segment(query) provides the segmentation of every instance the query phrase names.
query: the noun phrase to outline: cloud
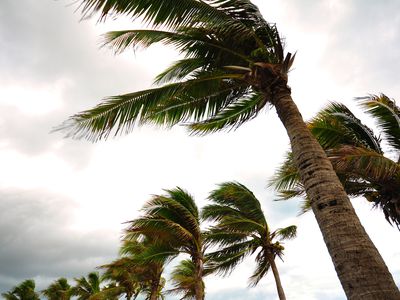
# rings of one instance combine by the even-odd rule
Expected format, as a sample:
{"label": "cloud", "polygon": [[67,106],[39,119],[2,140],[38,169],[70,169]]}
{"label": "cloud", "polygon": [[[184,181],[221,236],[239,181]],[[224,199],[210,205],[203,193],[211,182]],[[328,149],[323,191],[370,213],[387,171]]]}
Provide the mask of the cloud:
{"label": "cloud", "polygon": [[106,233],[104,230],[100,231],[79,232],[73,229],[73,213],[76,208],[76,203],[59,195],[48,193],[44,191],[27,191],[14,189],[0,192],[0,234],[1,238],[0,251],[0,290],[4,291],[10,288],[10,282],[14,284],[28,278],[42,277],[51,279],[63,276],[71,278],[84,275],[102,263],[107,262],[115,257],[118,247],[118,235]]}

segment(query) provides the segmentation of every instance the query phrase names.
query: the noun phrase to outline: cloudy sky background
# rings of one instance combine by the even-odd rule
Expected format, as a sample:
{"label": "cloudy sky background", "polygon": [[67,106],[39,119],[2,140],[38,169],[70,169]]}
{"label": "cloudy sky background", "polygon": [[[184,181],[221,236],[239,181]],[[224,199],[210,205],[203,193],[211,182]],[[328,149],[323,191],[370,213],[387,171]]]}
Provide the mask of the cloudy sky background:
{"label": "cloudy sky background", "polygon": [[[62,138],[62,134],[49,132],[72,114],[95,105],[104,96],[149,88],[153,77],[177,57],[175,52],[162,46],[153,47],[147,51],[114,56],[109,49],[99,49],[99,35],[109,30],[138,28],[125,19],[97,25],[95,19],[79,22],[80,16],[71,0],[1,0],[0,8],[0,292],[5,292],[24,279],[35,278],[39,291],[60,276],[71,278],[84,275],[116,257],[123,223],[139,215],[137,211],[152,194],[161,193],[163,188],[183,187],[193,194],[200,207],[217,182],[236,180],[248,186],[262,202],[271,227],[298,225],[299,235],[296,240],[286,243],[285,263],[278,262],[288,299],[345,299],[312,213],[297,217],[299,201],[273,203],[274,193],[266,188],[267,180],[278,166],[288,146],[288,138],[274,111],[270,110],[234,132],[216,134],[203,137],[189,137],[182,127],[167,131],[149,127],[138,128],[130,135],[95,144]],[[268,21],[277,23],[281,33],[286,39],[287,51],[298,51],[297,58],[290,80],[294,98],[305,118],[310,118],[330,100],[339,100],[358,112],[352,97],[381,92],[400,100],[399,72],[400,66],[400,2],[395,0],[376,1],[314,0],[254,0]],[[399,232],[386,223],[380,210],[373,210],[362,198],[353,201],[362,222],[384,258],[396,281],[400,285],[400,247]],[[272,274],[263,279],[257,288],[247,289],[247,279],[254,265],[248,260],[228,278],[209,277],[206,281],[208,299],[277,299]]]}

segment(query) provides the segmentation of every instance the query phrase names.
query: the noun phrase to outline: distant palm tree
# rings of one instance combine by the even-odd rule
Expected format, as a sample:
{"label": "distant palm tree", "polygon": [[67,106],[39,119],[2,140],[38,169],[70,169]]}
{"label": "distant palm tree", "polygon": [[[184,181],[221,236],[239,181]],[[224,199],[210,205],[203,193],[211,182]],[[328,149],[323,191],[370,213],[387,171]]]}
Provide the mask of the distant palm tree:
{"label": "distant palm tree", "polygon": [[109,264],[100,267],[106,270],[102,278],[117,283],[116,289],[119,289],[119,294],[125,294],[127,300],[136,299],[140,293],[145,293],[148,299],[155,299],[160,298],[160,292],[163,286],[163,278],[161,277],[163,270],[163,264],[159,262],[151,262],[143,264],[143,263],[140,259],[140,254],[144,252],[151,243],[151,239],[147,238],[142,240],[132,239],[128,234],[125,238],[122,246],[120,250],[121,257]]}
{"label": "distant palm tree", "polygon": [[[375,121],[382,134],[376,136],[372,130],[358,119],[345,105],[338,103],[332,103],[320,112],[309,124],[309,128],[325,150],[347,193],[352,197],[362,196],[375,205],[381,208],[388,222],[396,225],[400,230],[400,108],[396,106],[395,102],[384,95],[361,98],[357,98],[361,106]],[[306,197],[304,186],[300,181],[299,175],[292,159],[293,154],[289,153],[286,158],[285,162],[281,165],[271,183],[278,191],[281,199],[287,199],[299,196]],[[309,205],[308,199],[303,206],[303,211],[309,210]],[[390,154],[393,159],[389,158],[383,151],[383,144],[387,149],[386,153]]]}
{"label": "distant palm tree", "polygon": [[151,29],[146,29],[111,32],[105,35],[105,44],[111,46],[118,53],[130,48],[145,48],[159,42],[175,47],[183,57],[156,78],[157,86],[151,89],[110,97],[95,107],[72,116],[62,127],[75,137],[84,137],[94,141],[107,137],[111,134],[126,133],[139,124],[154,124],[168,127],[181,123],[188,125],[193,133],[205,133],[235,128],[252,119],[269,106],[274,107],[288,134],[291,144],[295,163],[299,170],[301,179],[311,200],[313,210],[342,285],[349,298],[361,297],[367,293],[373,296],[389,299],[400,299],[400,293],[382,258],[363,228],[343,188],[323,150],[309,131],[291,95],[291,90],[288,84],[288,73],[294,61],[294,54],[285,53],[282,40],[275,25],[267,22],[262,16],[258,8],[249,0],[129,0],[80,0],[84,16],[100,13],[102,21],[109,16],[125,15],[135,19],[140,17]]}
{"label": "distant palm tree", "polygon": [[[90,272],[87,277],[82,276],[82,277],[73,279],[76,281],[75,287],[74,285],[72,294],[77,297],[77,300],[92,300],[94,296],[98,295],[101,291],[102,289],[101,285],[103,280],[99,274],[98,272]],[[102,299],[99,295],[98,298]]]}
{"label": "distant palm tree", "polygon": [[128,230],[131,235],[139,238],[143,235],[152,237],[154,244],[150,246],[142,253],[141,257],[143,261],[156,262],[164,262],[174,258],[180,253],[185,253],[189,255],[194,265],[195,296],[197,300],[204,300],[204,284],[203,280],[204,246],[202,233],[200,227],[199,212],[192,196],[180,188],[169,190],[165,190],[166,195],[156,195],[143,206],[144,215],[132,221]]}
{"label": "distant palm tree", "polygon": [[72,295],[72,288],[68,283],[67,279],[65,278],[59,278],[51,284],[45,289],[40,292],[49,300],[70,300]]}
{"label": "distant palm tree", "polygon": [[195,299],[195,290],[196,282],[194,278],[195,270],[195,266],[190,258],[181,261],[172,271],[170,280],[173,286],[173,288],[167,291],[170,294],[179,294],[184,295],[179,300],[188,300]]}
{"label": "distant palm tree", "polygon": [[35,292],[35,281],[31,279],[28,279],[16,286],[10,291],[2,294],[2,297],[7,300],[40,300],[39,296],[37,292]]}
{"label": "distant palm tree", "polygon": [[202,215],[205,220],[217,222],[206,233],[206,241],[212,245],[218,245],[220,248],[214,252],[207,255],[210,262],[211,269],[225,275],[229,273],[247,256],[257,253],[256,258],[256,270],[250,278],[250,284],[255,287],[271,268],[275,279],[279,299],[285,299],[285,295],[282,286],[278,270],[275,263],[276,256],[282,259],[283,252],[284,248],[280,241],[296,237],[296,227],[294,225],[272,231],[268,225],[260,204],[254,194],[243,185],[236,182],[227,182],[222,184],[210,194],[209,199],[215,203],[204,207]]}

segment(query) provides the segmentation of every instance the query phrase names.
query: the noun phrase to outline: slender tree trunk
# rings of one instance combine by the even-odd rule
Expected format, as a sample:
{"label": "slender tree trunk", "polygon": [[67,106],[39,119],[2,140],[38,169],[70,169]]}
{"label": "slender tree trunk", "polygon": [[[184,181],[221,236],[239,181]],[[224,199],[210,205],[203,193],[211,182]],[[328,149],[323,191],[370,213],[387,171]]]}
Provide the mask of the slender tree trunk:
{"label": "slender tree trunk", "polygon": [[158,293],[160,282],[160,277],[159,277],[156,279],[152,280],[151,285],[150,295],[149,300],[157,300]]}
{"label": "slender tree trunk", "polygon": [[275,260],[273,256],[272,256],[270,257],[269,258],[269,262],[274,276],[278,294],[280,300],[286,300],[286,297],[281,283],[279,273],[275,263]]}
{"label": "slender tree trunk", "polygon": [[400,299],[400,293],[394,282],[393,278],[379,253],[363,228],[354,210],[350,201],[323,150],[306,126],[298,109],[291,97],[290,88],[286,86],[278,87],[272,100],[278,115],[287,131],[291,144],[294,160],[299,172],[307,194],[310,200],[312,208],[338,276],[348,299],[360,299],[364,300],[375,299],[396,300]]}
{"label": "slender tree trunk", "polygon": [[203,258],[201,254],[199,254],[194,258],[195,268],[195,292],[196,300],[204,300],[205,295],[204,290],[204,283],[202,278],[203,276]]}

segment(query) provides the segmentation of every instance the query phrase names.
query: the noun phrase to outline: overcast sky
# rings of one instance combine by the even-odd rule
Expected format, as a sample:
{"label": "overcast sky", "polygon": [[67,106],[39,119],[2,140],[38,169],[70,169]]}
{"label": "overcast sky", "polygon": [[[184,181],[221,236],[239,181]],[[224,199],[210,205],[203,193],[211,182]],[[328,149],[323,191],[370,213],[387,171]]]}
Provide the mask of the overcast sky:
{"label": "overcast sky", "polygon": [[[248,186],[262,202],[270,226],[275,228],[294,224],[298,225],[299,235],[296,240],[286,243],[285,263],[278,262],[287,299],[345,299],[344,295],[312,213],[297,217],[300,201],[274,202],[274,193],[266,188],[267,181],[281,161],[288,146],[288,138],[274,111],[270,110],[234,132],[216,134],[204,137],[189,137],[184,129],[180,127],[167,131],[149,127],[138,128],[130,135],[95,144],[62,138],[62,134],[50,134],[51,129],[74,113],[92,106],[105,96],[148,88],[156,74],[169,65],[177,53],[160,45],[134,55],[131,51],[115,57],[109,49],[99,49],[99,35],[109,30],[137,28],[126,20],[119,20],[104,24],[96,24],[96,19],[79,22],[80,16],[71,0],[0,0],[0,292],[5,292],[24,279],[35,278],[39,290],[60,276],[71,278],[84,275],[116,257],[123,223],[138,215],[138,210],[152,194],[162,193],[162,189],[180,186],[193,194],[200,207],[217,182],[236,180]],[[383,92],[390,97],[400,99],[399,71],[400,67],[400,2],[396,0],[375,1],[371,0],[260,0],[254,1],[268,21],[276,23],[286,42],[287,51],[298,51],[294,68],[290,76],[293,97],[307,120],[331,100],[341,101],[356,110],[353,97]],[[363,198],[352,201],[364,226],[384,258],[396,281],[400,285],[400,233],[386,222],[380,210],[373,210]],[[207,298],[211,300],[228,299],[278,299],[271,273],[262,280],[257,288],[247,289],[247,279],[254,265],[250,259],[228,278],[211,277],[206,279]]]}

